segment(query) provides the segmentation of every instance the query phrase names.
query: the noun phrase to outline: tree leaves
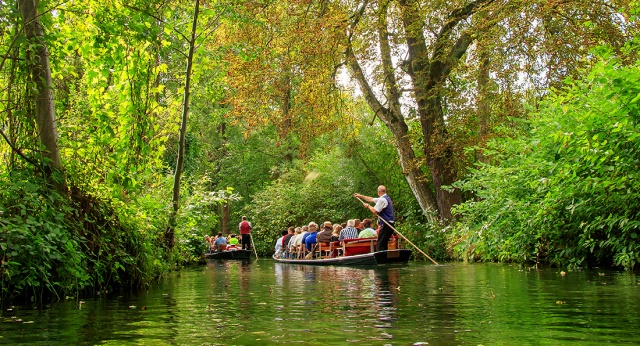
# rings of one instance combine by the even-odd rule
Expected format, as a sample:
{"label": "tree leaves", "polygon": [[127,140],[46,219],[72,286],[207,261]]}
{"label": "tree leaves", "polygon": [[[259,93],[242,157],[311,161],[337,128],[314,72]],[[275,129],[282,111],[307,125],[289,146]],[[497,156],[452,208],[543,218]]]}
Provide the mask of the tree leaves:
{"label": "tree leaves", "polygon": [[[585,78],[567,81],[566,87],[549,95],[540,105],[539,110],[531,118],[532,129],[516,139],[504,139],[491,142],[498,149],[499,159],[494,165],[485,165],[474,171],[473,176],[461,186],[466,189],[476,191],[481,200],[465,203],[457,209],[465,217],[458,229],[476,229],[482,225],[491,231],[472,236],[461,249],[477,244],[484,244],[482,253],[474,252],[485,259],[516,260],[522,252],[536,253],[536,258],[526,258],[525,261],[544,261],[558,265],[610,264],[631,269],[638,265],[640,245],[636,242],[640,207],[637,194],[638,151],[640,147],[637,134],[639,129],[635,114],[637,93],[640,89],[640,61],[630,65],[621,64],[624,59],[604,54],[591,69],[585,71]],[[514,242],[496,245],[496,233]],[[524,150],[529,147],[536,147],[533,151]],[[495,220],[487,224],[486,219]],[[511,255],[505,257],[504,250]]]}

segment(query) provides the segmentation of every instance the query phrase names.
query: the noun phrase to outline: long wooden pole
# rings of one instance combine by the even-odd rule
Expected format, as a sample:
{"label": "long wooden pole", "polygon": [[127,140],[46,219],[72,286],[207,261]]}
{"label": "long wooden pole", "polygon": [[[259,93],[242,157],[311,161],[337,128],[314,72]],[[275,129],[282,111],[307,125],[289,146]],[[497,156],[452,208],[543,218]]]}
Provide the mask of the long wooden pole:
{"label": "long wooden pole", "polygon": [[258,257],[254,242],[253,241],[253,237],[250,233],[251,244],[254,251],[255,257],[256,255],[256,260],[258,260]]}
{"label": "long wooden pole", "polygon": [[[438,263],[429,256],[422,250],[414,244],[408,239],[398,231],[383,218],[379,216],[379,220],[380,219],[388,226],[406,241],[432,262],[437,265],[439,265]],[[359,198],[355,197],[356,198],[365,205],[365,202]]]}

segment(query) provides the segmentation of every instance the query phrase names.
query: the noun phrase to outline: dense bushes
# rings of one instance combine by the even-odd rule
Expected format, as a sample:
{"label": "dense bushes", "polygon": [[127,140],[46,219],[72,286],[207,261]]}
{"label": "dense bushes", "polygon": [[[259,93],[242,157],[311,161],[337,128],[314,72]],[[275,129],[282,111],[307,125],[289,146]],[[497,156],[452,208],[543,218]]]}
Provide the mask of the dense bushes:
{"label": "dense bushes", "polygon": [[637,240],[640,222],[640,124],[640,61],[626,67],[604,47],[597,52],[598,60],[582,80],[568,80],[563,90],[553,90],[523,126],[521,137],[495,140],[488,145],[494,164],[480,165],[460,187],[475,194],[476,198],[458,207],[456,212],[463,217],[451,232],[449,239],[458,257],[473,259],[541,263],[563,266],[582,266],[592,264],[611,265],[634,268],[640,260],[640,247]]}
{"label": "dense bushes", "polygon": [[111,289],[116,285],[145,283],[162,271],[166,264],[159,260],[162,256],[153,232],[146,232],[139,217],[135,222],[127,217],[129,209],[121,204],[117,210],[106,202],[99,201],[73,187],[70,198],[65,198],[46,188],[46,183],[33,175],[27,175],[22,171],[14,171],[10,174],[0,175],[0,224],[0,253],[2,261],[0,267],[1,302],[5,303],[18,296],[42,301],[43,296],[53,294],[59,297],[84,295]]}

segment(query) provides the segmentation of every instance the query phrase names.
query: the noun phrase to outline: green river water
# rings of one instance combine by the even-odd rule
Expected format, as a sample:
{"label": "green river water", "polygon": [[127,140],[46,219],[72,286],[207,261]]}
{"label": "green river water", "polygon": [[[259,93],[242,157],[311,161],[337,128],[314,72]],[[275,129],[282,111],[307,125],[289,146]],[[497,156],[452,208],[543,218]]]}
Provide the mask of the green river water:
{"label": "green river water", "polygon": [[615,345],[640,345],[640,282],[634,273],[598,270],[568,271],[563,276],[560,269],[524,270],[514,266],[451,264],[437,266],[421,263],[410,263],[406,266],[371,268],[319,267],[279,264],[268,259],[248,262],[220,261],[186,269],[151,286],[149,290],[84,301],[79,310],[75,299],[56,303],[43,310],[17,306],[3,313],[0,319],[0,344],[85,345],[261,345],[284,344],[311,345]]}

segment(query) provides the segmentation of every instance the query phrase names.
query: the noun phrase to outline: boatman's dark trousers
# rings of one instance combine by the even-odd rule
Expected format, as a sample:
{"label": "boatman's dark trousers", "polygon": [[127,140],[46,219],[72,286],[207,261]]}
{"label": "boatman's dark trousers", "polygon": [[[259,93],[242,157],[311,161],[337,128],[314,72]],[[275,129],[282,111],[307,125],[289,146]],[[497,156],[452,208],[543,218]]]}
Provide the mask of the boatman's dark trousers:
{"label": "boatman's dark trousers", "polygon": [[242,242],[242,249],[246,249],[248,250],[250,249],[251,239],[251,235],[249,234],[241,234]]}
{"label": "boatman's dark trousers", "polygon": [[381,251],[389,249],[388,248],[388,243],[392,234],[394,232],[386,223],[382,222],[381,227],[378,234],[377,243],[377,251]]}

